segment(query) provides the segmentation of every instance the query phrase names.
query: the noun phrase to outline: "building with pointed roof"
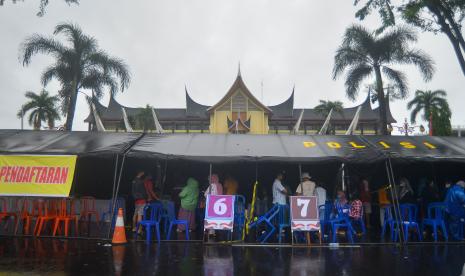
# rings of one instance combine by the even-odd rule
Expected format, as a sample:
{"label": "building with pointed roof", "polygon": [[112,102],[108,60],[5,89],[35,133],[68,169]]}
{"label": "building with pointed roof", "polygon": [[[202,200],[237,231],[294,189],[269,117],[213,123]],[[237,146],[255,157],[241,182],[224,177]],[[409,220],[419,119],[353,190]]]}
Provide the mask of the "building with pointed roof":
{"label": "building with pointed roof", "polygon": [[[194,101],[185,87],[186,108],[154,108],[155,112],[160,123],[165,131],[176,133],[191,133],[195,132],[206,133],[243,133],[258,134],[291,133],[297,121],[302,110],[294,108],[294,88],[288,99],[278,105],[266,106],[253,95],[244,82],[239,69],[236,79],[225,95],[215,104],[211,106],[201,104]],[[351,122],[359,106],[361,106],[361,111],[358,126],[356,133],[365,134],[376,134],[379,117],[378,108],[371,107],[369,94],[365,101],[357,106],[343,109],[340,113],[334,112],[331,118],[331,134],[344,134]],[[93,100],[97,111],[104,125],[107,130],[124,131],[123,115],[122,108],[124,108],[134,129],[141,129],[137,122],[137,117],[144,108],[135,108],[124,106],[117,102],[112,96],[107,106],[102,105],[99,101]],[[311,108],[305,108],[301,123],[299,133],[306,134],[316,134],[323,124],[326,118]],[[89,129],[94,129],[94,121],[92,111],[85,120],[89,125]],[[395,123],[396,121],[391,114],[388,99],[387,102],[388,123]]]}

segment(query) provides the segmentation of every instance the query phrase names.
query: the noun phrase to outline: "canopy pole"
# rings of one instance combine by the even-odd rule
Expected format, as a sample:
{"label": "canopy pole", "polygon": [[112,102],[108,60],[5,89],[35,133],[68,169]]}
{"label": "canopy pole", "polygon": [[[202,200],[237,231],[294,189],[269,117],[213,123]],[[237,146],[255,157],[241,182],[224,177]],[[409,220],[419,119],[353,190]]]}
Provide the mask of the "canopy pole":
{"label": "canopy pole", "polygon": [[342,163],[341,168],[342,184],[342,191],[346,192],[344,191],[346,191],[345,178],[345,163]]}
{"label": "canopy pole", "polygon": [[[397,189],[395,183],[395,179],[392,166],[391,160],[388,156],[388,158],[385,162],[386,166],[386,170],[391,194],[392,202],[393,200],[394,215],[394,219],[397,221],[401,221],[401,215],[399,203],[397,193]],[[399,227],[400,235],[399,239],[399,243],[402,248],[403,245],[403,236],[404,234],[403,227],[398,224],[397,223],[397,227]]]}
{"label": "canopy pole", "polygon": [[299,171],[299,181],[302,181],[302,165],[300,164],[298,165]]}
{"label": "canopy pole", "polygon": [[114,175],[112,191],[112,204],[113,206],[113,201],[115,196],[115,192],[117,179],[118,163],[119,159],[119,154],[116,154],[115,163],[114,171]]}
{"label": "canopy pole", "polygon": [[212,165],[210,162],[209,167],[209,184],[211,184],[210,181],[211,183],[212,171]]}
{"label": "canopy pole", "polygon": [[[121,180],[122,174],[124,167],[126,156],[126,154],[124,154],[122,160],[118,178],[118,180],[114,196],[115,199],[117,198],[119,191]],[[107,233],[107,238],[110,239],[111,233],[111,226],[113,223],[116,205],[116,200],[115,201],[114,199],[112,206],[111,215],[110,226]]]}

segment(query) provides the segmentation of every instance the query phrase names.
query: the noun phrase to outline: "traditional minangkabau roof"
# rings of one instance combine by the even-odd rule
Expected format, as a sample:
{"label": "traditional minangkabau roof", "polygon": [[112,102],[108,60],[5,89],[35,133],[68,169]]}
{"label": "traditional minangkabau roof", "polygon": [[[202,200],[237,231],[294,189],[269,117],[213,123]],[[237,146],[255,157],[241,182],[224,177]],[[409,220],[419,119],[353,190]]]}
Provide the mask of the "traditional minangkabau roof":
{"label": "traditional minangkabau roof", "polygon": [[268,107],[263,104],[252,94],[243,81],[240,72],[240,68],[239,71],[235,81],[234,82],[231,87],[225,95],[216,104],[212,106],[207,109],[208,112],[211,112],[215,110],[231,98],[238,89],[240,89],[245,95],[250,100],[256,105],[264,110],[264,112],[269,114],[273,111]]}
{"label": "traditional minangkabau roof", "polygon": [[293,117],[294,113],[294,89],[296,88],[293,88],[291,95],[287,100],[277,105],[271,106],[269,106],[273,113],[273,117]]}
{"label": "traditional minangkabau roof", "polygon": [[[369,94],[365,99],[363,103],[354,107],[344,108],[341,113],[337,112],[333,112],[331,120],[334,121],[351,121],[354,117],[357,110],[359,106],[362,106],[361,112],[359,120],[362,121],[377,121],[379,117],[379,113],[378,108],[372,109],[370,102]],[[273,110],[273,115],[272,120],[297,120],[299,116],[302,109],[295,109],[288,103],[292,99],[293,102],[293,93],[290,98],[286,101],[278,105],[269,107]],[[305,109],[304,114],[302,120],[307,121],[320,121],[325,120],[325,117],[314,109]],[[393,117],[390,111],[389,106],[389,101],[387,101],[388,123],[395,123],[396,121]],[[292,116],[287,115],[292,111]],[[282,113],[285,116],[277,116]]]}
{"label": "traditional minangkabau roof", "polygon": [[[239,89],[256,105],[269,114],[270,121],[296,121],[298,118],[302,109],[294,109],[294,88],[288,99],[281,103],[276,105],[268,106],[263,105],[248,89],[242,79],[241,75],[240,68],[236,79],[226,94],[217,104],[210,106],[200,104],[193,100],[185,87],[186,108],[155,108],[159,121],[183,121],[196,120],[208,121],[210,112],[221,106],[225,102],[229,100]],[[344,108],[342,112],[333,112],[331,120],[337,122],[348,121],[352,120],[359,106],[362,106],[359,121],[370,121],[375,122],[379,120],[379,108],[372,108],[370,102],[370,94],[366,98],[360,105],[348,108]],[[101,117],[102,121],[121,121],[123,116],[121,107],[124,107],[128,117],[136,117],[144,108],[133,108],[124,106],[118,103],[114,97],[110,97],[108,107],[103,106],[98,100],[94,99],[94,103]],[[302,121],[313,122],[325,121],[325,117],[313,109],[305,109]],[[396,123],[390,110],[388,97],[386,101],[387,119],[388,123]],[[84,122],[93,123],[92,111],[85,120]]]}
{"label": "traditional minangkabau roof", "polygon": [[[104,106],[95,98],[93,98],[92,101],[94,104],[96,108],[97,113],[100,115],[102,115],[107,109],[108,108]],[[84,121],[84,122],[89,123],[94,123],[94,117],[91,109],[89,114]]]}
{"label": "traditional minangkabau roof", "polygon": [[203,105],[196,102],[191,98],[187,90],[187,87],[185,87],[186,105],[186,116],[191,117],[197,117],[201,118],[206,119],[208,118],[207,113],[209,106]]}

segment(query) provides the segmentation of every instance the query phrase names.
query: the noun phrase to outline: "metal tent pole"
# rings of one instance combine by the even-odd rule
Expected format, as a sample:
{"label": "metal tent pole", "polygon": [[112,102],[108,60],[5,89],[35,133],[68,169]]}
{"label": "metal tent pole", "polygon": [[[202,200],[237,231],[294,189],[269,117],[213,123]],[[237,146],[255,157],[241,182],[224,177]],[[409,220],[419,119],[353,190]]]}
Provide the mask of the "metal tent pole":
{"label": "metal tent pole", "polygon": [[400,233],[399,238],[399,242],[402,247],[403,243],[404,233],[402,225],[398,225],[402,218],[399,205],[397,189],[395,183],[395,179],[391,161],[390,157],[389,156],[385,163],[386,165],[386,169],[390,188],[391,196],[393,202],[394,212],[394,218],[397,223],[397,227],[399,227],[399,231]]}

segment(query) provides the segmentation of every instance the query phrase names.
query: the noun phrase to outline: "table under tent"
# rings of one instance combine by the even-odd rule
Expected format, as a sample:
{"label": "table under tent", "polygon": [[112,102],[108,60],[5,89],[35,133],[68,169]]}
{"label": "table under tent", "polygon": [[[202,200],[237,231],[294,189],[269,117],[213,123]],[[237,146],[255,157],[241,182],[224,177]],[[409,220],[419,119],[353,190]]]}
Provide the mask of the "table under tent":
{"label": "table under tent", "polygon": [[[216,173],[222,178],[231,174],[239,184],[238,194],[244,197],[244,209],[250,210],[253,201],[255,209],[254,218],[271,208],[271,186],[277,173],[285,171],[285,184],[294,192],[303,172],[310,173],[313,180],[326,189],[328,198],[334,198],[338,189],[349,192],[357,187],[356,180],[362,177],[369,178],[372,192],[388,185],[394,209],[393,216],[400,216],[398,194],[395,184],[401,176],[409,178],[414,188],[423,176],[441,183],[446,180],[455,181],[465,177],[463,171],[465,156],[465,139],[458,138],[418,136],[413,137],[397,136],[317,136],[291,135],[249,135],[231,134],[225,135],[203,134],[152,134],[89,132],[17,131],[0,130],[0,155],[77,155],[75,175],[70,194],[74,199],[89,196],[95,198],[97,213],[107,212],[107,218],[114,219],[116,206],[124,206],[126,211],[126,223],[131,219],[131,181],[140,168],[155,176],[156,190],[163,199],[176,201],[177,194],[184,185],[187,177],[195,177],[203,188],[207,188],[209,175]],[[107,238],[111,235],[110,226],[98,232],[101,238]],[[11,202],[10,210],[17,212],[17,206]],[[237,235],[234,240],[242,240],[245,236]],[[15,197],[9,197],[10,202],[16,201]],[[258,188],[253,193],[256,182]]]}

